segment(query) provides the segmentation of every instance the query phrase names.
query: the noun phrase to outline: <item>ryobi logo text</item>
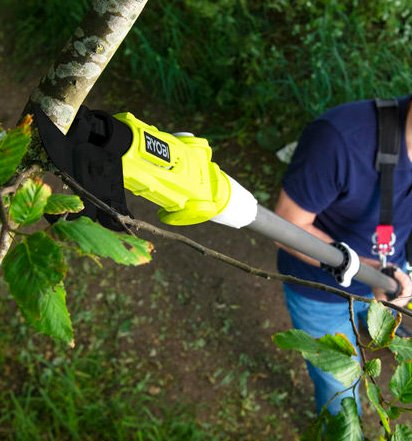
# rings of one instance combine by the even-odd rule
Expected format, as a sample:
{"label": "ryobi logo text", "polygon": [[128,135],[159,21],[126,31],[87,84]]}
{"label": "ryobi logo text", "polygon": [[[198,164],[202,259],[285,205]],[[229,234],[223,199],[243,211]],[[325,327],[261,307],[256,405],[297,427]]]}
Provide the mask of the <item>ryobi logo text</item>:
{"label": "ryobi logo text", "polygon": [[156,156],[170,163],[170,152],[168,144],[145,132],[144,131],[145,143],[145,147],[147,152]]}

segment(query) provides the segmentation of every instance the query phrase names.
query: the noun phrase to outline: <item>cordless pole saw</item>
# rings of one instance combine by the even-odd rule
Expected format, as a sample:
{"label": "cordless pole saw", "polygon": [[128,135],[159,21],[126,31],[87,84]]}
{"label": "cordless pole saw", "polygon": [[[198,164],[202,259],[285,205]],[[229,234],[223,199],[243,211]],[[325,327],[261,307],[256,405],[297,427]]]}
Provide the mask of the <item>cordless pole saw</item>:
{"label": "cordless pole saw", "polygon": [[[35,106],[35,118],[43,144],[51,160],[58,169],[66,172],[88,191],[121,213],[128,214],[124,188],[155,203],[160,207],[158,214],[161,221],[170,225],[191,225],[211,220],[235,228],[247,227],[319,261],[344,288],[350,286],[352,277],[370,286],[383,289],[391,296],[395,296],[399,288],[395,280],[369,266],[360,263],[358,255],[344,243],[329,245],[259,205],[252,194],[224,172],[212,160],[212,151],[207,140],[185,132],[172,134],[166,133],[137,119],[130,113],[121,113],[113,116],[101,111],[91,111],[82,105],[67,135],[63,135],[43,112],[39,106]],[[77,215],[86,215],[112,229],[123,228],[106,214],[85,200],[85,209]]]}

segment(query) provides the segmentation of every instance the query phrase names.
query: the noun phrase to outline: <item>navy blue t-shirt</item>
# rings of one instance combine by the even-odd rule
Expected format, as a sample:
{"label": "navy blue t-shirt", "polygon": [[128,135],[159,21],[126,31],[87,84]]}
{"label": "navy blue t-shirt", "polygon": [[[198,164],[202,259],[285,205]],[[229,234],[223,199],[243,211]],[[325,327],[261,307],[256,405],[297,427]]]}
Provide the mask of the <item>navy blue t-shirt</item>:
{"label": "navy blue t-shirt", "polygon": [[[379,175],[375,168],[375,160],[377,152],[377,113],[373,99],[341,105],[328,111],[308,126],[303,133],[283,181],[283,187],[288,196],[302,208],[317,215],[314,222],[315,226],[327,233],[335,240],[345,242],[361,256],[377,259],[371,252],[372,243],[371,238],[379,222],[380,198]],[[405,245],[412,228],[412,164],[407,154],[404,129],[399,160],[394,172],[393,221],[396,236],[395,253],[388,261],[401,265],[405,262]],[[278,256],[278,268],[281,273],[295,276],[307,280],[323,283],[342,289],[334,280],[332,276],[317,267],[308,264],[280,249]],[[294,284],[290,286],[299,293],[307,297],[330,302],[346,301],[335,295]],[[354,280],[346,291],[356,294],[363,295],[371,292],[370,287]],[[400,112],[404,128],[410,97],[399,98]]]}

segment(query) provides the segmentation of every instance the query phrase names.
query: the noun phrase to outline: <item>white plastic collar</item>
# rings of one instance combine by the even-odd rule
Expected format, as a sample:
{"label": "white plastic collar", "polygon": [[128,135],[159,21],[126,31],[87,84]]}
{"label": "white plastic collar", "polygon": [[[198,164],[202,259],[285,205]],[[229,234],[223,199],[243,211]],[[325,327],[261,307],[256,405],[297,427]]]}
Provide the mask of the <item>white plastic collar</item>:
{"label": "white plastic collar", "polygon": [[229,201],[223,211],[213,218],[211,220],[215,222],[236,228],[241,228],[250,224],[256,219],[257,211],[257,201],[252,194],[231,177],[227,175],[231,186],[231,192]]}
{"label": "white plastic collar", "polygon": [[360,268],[360,260],[358,254],[345,243],[343,242],[338,243],[346,248],[346,252],[347,252],[349,256],[349,260],[346,268],[342,271],[337,280],[340,285],[344,287],[349,287],[351,284],[353,278],[358,272]]}

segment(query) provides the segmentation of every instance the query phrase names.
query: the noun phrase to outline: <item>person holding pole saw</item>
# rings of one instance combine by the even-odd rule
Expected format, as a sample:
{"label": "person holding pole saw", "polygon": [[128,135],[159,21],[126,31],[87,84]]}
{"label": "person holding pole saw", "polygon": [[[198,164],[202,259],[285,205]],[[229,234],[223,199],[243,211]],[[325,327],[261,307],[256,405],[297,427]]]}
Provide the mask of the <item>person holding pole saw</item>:
{"label": "person holding pole saw", "polygon": [[[346,290],[351,293],[373,298],[388,300],[400,306],[406,306],[411,299],[412,282],[405,270],[407,265],[406,248],[412,229],[412,118],[411,97],[402,97],[396,100],[367,100],[347,103],[331,109],[311,123],[303,132],[283,180],[281,192],[275,210],[277,214],[322,240],[348,252],[355,251],[362,262],[370,265],[393,277],[400,287],[396,296],[391,297],[381,290],[372,291],[370,287],[358,281],[348,282],[343,289],[330,273],[330,268],[284,245],[280,245],[278,264],[280,272]],[[356,348],[356,339],[350,322],[347,301],[333,294],[303,286],[284,284],[285,301],[295,328],[302,329],[316,338],[326,334],[345,333]],[[330,413],[337,414],[340,410],[340,402],[346,396],[352,396],[352,389],[331,399],[336,393],[346,389],[333,376],[307,363],[309,374],[314,384],[316,405],[318,413],[326,403]],[[367,314],[368,303],[354,302],[355,322]],[[361,412],[359,397],[356,390],[357,409]]]}
{"label": "person holding pole saw", "polygon": [[[124,188],[159,205],[158,216],[163,223],[176,226],[212,221],[235,228],[247,227],[289,247],[278,256],[281,272],[335,286],[335,280],[355,294],[372,296],[370,286],[378,286],[399,297],[394,300],[400,307],[406,304],[412,290],[412,285],[407,275],[392,265],[404,266],[405,260],[405,244],[411,229],[408,222],[412,213],[411,171],[412,141],[403,135],[412,125],[408,98],[402,98],[394,108],[381,101],[384,126],[379,124],[379,137],[375,103],[371,101],[349,104],[332,110],[310,125],[303,135],[292,164],[286,175],[277,210],[280,216],[259,205],[252,194],[219,168],[212,160],[212,151],[207,140],[186,132],[169,134],[141,121],[129,112],[113,115],[81,106],[67,135],[63,135],[38,105],[34,106],[35,121],[46,152],[64,180],[91,194],[117,213],[126,217],[129,213]],[[307,288],[286,285],[288,305],[294,325],[317,337],[327,333],[343,332],[354,337],[350,326],[346,303],[340,303],[339,299]],[[69,215],[68,220],[81,216],[87,216],[114,230],[124,230],[125,226],[99,205],[85,198],[82,212]],[[316,386],[318,409],[342,386],[323,373],[309,367]],[[365,306],[356,303],[357,313],[365,312]],[[386,276],[366,263],[385,271]],[[384,148],[376,148],[382,139]],[[330,410],[338,411],[338,403]],[[351,283],[353,277],[360,281]],[[363,256],[361,264],[358,255]]]}

